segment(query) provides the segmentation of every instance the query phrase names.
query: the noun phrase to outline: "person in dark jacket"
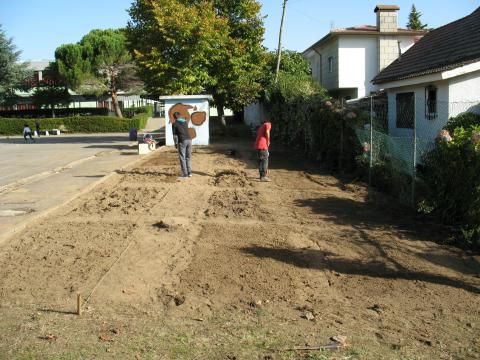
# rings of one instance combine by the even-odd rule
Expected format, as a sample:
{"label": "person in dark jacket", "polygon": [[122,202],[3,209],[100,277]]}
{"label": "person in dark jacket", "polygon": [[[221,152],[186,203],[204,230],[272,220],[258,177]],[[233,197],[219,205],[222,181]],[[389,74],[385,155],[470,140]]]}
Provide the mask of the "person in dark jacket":
{"label": "person in dark jacket", "polygon": [[40,123],[37,119],[35,122],[35,126],[38,138],[39,136],[40,138]]}
{"label": "person in dark jacket", "polygon": [[192,148],[192,142],[190,134],[189,134],[187,121],[183,118],[181,116],[179,112],[175,112],[173,116],[175,120],[172,125],[173,136],[176,147],[178,151],[182,175],[180,178],[181,180],[187,179],[192,176],[191,164]]}

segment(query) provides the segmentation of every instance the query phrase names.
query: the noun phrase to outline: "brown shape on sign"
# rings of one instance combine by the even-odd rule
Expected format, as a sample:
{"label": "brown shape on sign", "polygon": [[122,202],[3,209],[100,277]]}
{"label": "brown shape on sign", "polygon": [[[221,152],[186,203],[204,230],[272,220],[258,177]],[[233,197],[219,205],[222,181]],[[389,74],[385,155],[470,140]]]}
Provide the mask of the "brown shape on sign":
{"label": "brown shape on sign", "polygon": [[190,135],[191,139],[195,139],[197,135],[195,129],[193,128],[188,128],[188,131]]}
{"label": "brown shape on sign", "polygon": [[170,108],[168,113],[170,122],[172,125],[175,121],[174,114],[176,112],[180,113],[180,116],[186,120],[187,122],[190,121],[190,113],[187,111],[194,108],[190,105],[183,104],[181,103],[177,103]]}
{"label": "brown shape on sign", "polygon": [[197,126],[201,126],[206,120],[206,112],[193,112],[191,116],[191,120],[193,124]]}

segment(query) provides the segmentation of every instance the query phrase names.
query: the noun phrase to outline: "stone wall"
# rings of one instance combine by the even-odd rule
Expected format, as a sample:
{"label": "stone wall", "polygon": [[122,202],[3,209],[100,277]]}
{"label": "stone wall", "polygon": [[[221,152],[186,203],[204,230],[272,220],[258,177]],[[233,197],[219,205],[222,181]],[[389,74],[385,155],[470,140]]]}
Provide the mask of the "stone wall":
{"label": "stone wall", "polygon": [[398,40],[397,36],[378,36],[378,65],[379,67],[378,72],[382,71],[386,67],[399,57]]}
{"label": "stone wall", "polygon": [[377,13],[377,29],[381,32],[395,32],[398,30],[397,17],[397,11],[386,11],[378,10]]}

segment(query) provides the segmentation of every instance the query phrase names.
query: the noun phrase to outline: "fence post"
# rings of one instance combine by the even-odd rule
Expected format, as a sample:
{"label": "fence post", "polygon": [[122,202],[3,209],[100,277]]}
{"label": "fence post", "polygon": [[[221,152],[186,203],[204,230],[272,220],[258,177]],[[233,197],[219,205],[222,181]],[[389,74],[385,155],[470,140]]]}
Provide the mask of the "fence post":
{"label": "fence post", "polygon": [[373,157],[373,97],[371,94],[370,99],[370,146],[369,153],[370,151],[369,162],[369,186],[371,186],[372,178]]}
{"label": "fence post", "polygon": [[416,94],[414,91],[414,96],[413,101],[414,105],[413,107],[414,111],[413,116],[413,158],[412,175],[411,194],[411,200],[413,206],[415,203],[415,193],[416,173],[417,151],[417,133],[416,104]]}
{"label": "fence post", "polygon": [[344,135],[344,120],[345,106],[342,98],[341,102],[342,112],[341,122],[340,137],[340,146],[339,161],[338,159],[340,173],[343,173],[343,155],[344,147],[343,149]]}

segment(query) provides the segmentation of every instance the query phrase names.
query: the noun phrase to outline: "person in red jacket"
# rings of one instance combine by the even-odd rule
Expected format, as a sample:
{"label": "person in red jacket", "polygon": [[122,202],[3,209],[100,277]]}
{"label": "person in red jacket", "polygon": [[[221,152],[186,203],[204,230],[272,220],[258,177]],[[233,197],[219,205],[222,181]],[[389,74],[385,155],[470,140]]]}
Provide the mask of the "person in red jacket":
{"label": "person in red jacket", "polygon": [[256,139],[254,147],[257,151],[259,162],[259,167],[260,181],[267,182],[271,180],[267,177],[268,173],[269,150],[270,142],[270,133],[272,125],[268,119],[264,119],[263,123],[258,130]]}

